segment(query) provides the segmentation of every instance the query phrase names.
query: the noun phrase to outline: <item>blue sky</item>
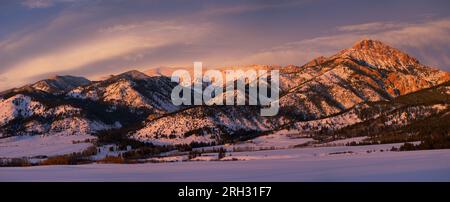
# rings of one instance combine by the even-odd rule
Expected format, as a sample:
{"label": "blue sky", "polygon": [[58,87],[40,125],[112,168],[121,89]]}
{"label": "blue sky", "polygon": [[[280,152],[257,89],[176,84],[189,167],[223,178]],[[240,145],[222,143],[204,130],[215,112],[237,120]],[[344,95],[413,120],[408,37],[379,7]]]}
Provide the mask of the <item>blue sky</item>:
{"label": "blue sky", "polygon": [[164,66],[192,66],[192,61],[201,61],[207,66],[221,66],[255,64],[301,65],[318,56],[329,56],[342,49],[352,46],[356,41],[366,38],[377,39],[407,52],[425,64],[450,71],[450,0],[431,0],[427,1],[407,0],[351,1],[347,0],[261,1],[239,1],[139,0],[2,0],[0,4],[0,90],[22,85],[57,74],[62,75],[67,74],[83,76],[93,79],[98,79],[105,75],[118,73],[131,69],[143,70]]}

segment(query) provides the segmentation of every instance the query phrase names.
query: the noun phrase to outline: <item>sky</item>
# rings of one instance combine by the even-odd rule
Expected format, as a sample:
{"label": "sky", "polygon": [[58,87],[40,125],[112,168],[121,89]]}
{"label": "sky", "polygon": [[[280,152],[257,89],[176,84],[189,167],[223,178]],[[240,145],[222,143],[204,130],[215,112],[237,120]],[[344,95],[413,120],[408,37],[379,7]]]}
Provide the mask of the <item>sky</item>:
{"label": "sky", "polygon": [[301,0],[297,1],[281,0],[275,1],[261,0],[257,1],[217,0],[1,0],[0,5],[0,90],[17,87],[56,75],[68,75],[83,76],[93,80],[133,69],[144,71],[156,67],[181,67],[192,66],[194,61],[202,61],[205,66],[214,67],[255,64],[301,65],[318,56],[330,56],[340,50],[351,47],[354,43],[362,39],[376,39],[404,51],[417,58],[421,63],[450,72],[450,0],[386,0],[368,1],[332,0]]}

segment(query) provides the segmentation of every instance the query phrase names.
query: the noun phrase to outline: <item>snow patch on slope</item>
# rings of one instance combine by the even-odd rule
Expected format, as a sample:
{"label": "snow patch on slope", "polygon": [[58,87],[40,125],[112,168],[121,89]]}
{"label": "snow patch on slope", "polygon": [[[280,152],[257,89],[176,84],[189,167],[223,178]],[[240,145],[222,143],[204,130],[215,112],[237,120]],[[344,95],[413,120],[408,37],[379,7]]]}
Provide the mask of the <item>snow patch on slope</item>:
{"label": "snow patch on slope", "polygon": [[32,101],[30,97],[20,94],[18,94],[14,96],[0,102],[0,126],[4,125],[10,121],[18,117],[25,117],[23,118],[29,117],[35,114],[40,114],[44,113],[44,109],[43,105],[38,102],[34,101]]}
{"label": "snow patch on slope", "polygon": [[109,125],[104,123],[100,121],[92,121],[85,118],[77,117],[69,117],[71,118],[67,118],[60,120],[55,121],[51,124],[50,128],[50,132],[52,133],[59,132],[63,132],[64,134],[71,135],[79,135],[90,134],[94,133],[98,131],[110,129],[115,128],[119,128],[121,124],[117,123],[114,125]]}
{"label": "snow patch on slope", "polygon": [[148,103],[147,99],[142,95],[140,93],[133,89],[133,87],[135,84],[134,82],[126,80],[121,80],[117,82],[112,84],[107,87],[104,95],[104,99],[105,101],[114,103],[119,104],[125,104],[125,105],[137,108],[141,107],[150,108],[152,107],[148,104]]}

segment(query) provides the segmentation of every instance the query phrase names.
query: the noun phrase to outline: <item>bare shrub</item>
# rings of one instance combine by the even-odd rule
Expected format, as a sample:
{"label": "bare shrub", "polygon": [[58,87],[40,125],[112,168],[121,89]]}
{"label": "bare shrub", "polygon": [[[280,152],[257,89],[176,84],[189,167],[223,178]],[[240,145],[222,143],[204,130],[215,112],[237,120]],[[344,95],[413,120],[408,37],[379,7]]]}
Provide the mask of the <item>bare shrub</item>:
{"label": "bare shrub", "polygon": [[97,161],[97,163],[109,164],[110,163],[117,164],[121,164],[125,163],[125,160],[120,156],[106,156],[106,157],[102,159]]}

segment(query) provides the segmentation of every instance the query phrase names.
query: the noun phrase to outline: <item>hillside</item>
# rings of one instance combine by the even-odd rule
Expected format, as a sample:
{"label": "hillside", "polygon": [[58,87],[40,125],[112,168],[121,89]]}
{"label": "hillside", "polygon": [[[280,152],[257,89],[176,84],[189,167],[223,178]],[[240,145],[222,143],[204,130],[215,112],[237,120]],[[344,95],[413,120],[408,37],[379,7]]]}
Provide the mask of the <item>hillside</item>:
{"label": "hillside", "polygon": [[176,83],[171,82],[170,78],[162,75],[152,76],[133,70],[98,81],[90,81],[77,77],[66,76],[49,79],[2,93],[0,101],[0,137],[22,135],[57,134],[74,135],[119,134],[124,138],[129,138],[143,142],[157,144],[221,143],[246,139],[288,128],[297,133],[310,134],[324,140],[342,137],[369,135],[376,137],[382,133],[384,141],[388,141],[384,136],[392,137],[392,141],[401,134],[410,134],[427,129],[423,125],[428,123],[443,124],[448,118],[448,82],[450,74],[422,64],[416,59],[401,51],[375,40],[362,40],[353,46],[329,57],[319,57],[302,66],[249,66],[242,69],[280,69],[280,106],[279,115],[272,117],[263,117],[259,114],[261,106],[175,106],[171,101],[170,94]]}

